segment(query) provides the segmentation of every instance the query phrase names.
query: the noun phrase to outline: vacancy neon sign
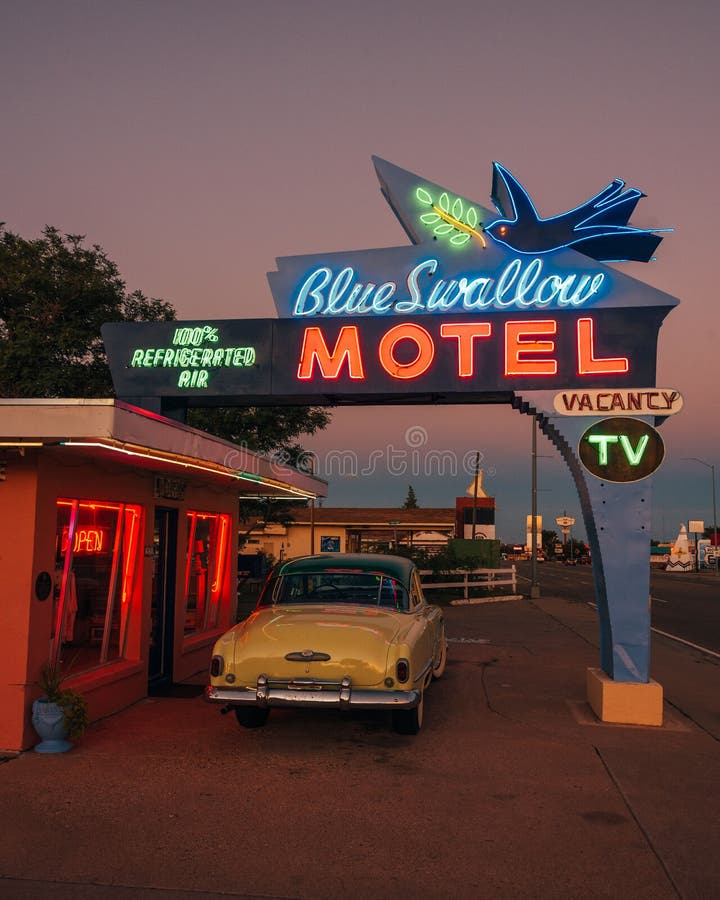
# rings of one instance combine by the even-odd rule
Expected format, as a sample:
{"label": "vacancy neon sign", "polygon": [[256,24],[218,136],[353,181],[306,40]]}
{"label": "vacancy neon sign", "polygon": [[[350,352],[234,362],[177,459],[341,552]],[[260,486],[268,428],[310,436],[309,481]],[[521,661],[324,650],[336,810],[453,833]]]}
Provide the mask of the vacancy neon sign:
{"label": "vacancy neon sign", "polygon": [[[499,328],[491,321],[441,323],[439,341],[417,322],[404,322],[389,328],[382,334],[374,347],[364,340],[357,325],[342,326],[334,343],[327,340],[322,325],[308,326],[304,332],[297,371],[298,381],[335,380],[344,375],[353,381],[363,381],[365,377],[367,353],[375,353],[383,371],[398,381],[415,381],[431,370],[438,354],[450,354],[454,362],[455,373],[459,379],[473,379],[477,355],[487,341],[500,341],[503,372],[505,377],[540,376],[555,377],[558,371],[556,337],[565,325],[560,319],[549,318],[507,321]],[[627,374],[631,368],[627,356],[600,356],[596,350],[595,337],[595,323],[592,317],[582,317],[573,322],[576,353],[575,362],[577,376],[605,376]]]}

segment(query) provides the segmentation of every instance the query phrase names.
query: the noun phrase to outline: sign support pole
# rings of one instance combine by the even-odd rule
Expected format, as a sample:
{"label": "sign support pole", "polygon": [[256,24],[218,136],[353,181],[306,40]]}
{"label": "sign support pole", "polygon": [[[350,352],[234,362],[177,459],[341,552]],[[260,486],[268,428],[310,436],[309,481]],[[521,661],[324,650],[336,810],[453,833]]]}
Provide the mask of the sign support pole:
{"label": "sign support pole", "polygon": [[538,572],[537,549],[537,423],[536,418],[533,414],[532,421],[532,436],[531,489],[531,574],[530,599],[536,599],[540,598],[540,588],[537,578]]}

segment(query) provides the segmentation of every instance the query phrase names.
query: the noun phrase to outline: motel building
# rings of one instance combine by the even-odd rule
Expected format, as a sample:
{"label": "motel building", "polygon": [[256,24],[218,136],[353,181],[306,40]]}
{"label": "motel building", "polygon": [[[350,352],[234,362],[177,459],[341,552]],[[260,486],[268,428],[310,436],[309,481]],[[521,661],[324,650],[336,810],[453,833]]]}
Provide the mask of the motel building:
{"label": "motel building", "polygon": [[5,626],[0,633],[0,750],[27,750],[39,741],[31,723],[32,702],[41,694],[36,684],[44,663],[57,662],[67,678],[63,686],[80,692],[88,701],[91,721],[116,712],[153,692],[207,671],[214,641],[235,621],[239,497],[305,499],[326,495],[327,483],[288,467],[280,467],[246,449],[136,407],[114,400],[2,400],[0,404],[0,564]]}

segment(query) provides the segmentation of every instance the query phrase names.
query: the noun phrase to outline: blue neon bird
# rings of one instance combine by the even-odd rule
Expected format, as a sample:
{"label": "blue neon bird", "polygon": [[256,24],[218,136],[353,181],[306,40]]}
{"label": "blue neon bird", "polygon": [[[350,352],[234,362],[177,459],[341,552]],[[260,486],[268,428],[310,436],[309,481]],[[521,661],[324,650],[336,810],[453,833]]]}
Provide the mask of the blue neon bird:
{"label": "blue neon bird", "polygon": [[635,188],[625,189],[625,183],[619,179],[614,180],[595,196],[576,208],[560,215],[545,219],[540,217],[527,192],[512,174],[496,161],[493,168],[492,200],[502,217],[485,226],[484,230],[495,241],[517,252],[532,254],[543,254],[566,247],[570,247],[598,261],[649,261],[662,238],[651,230],[638,229],[627,224],[637,203],[645,195]]}

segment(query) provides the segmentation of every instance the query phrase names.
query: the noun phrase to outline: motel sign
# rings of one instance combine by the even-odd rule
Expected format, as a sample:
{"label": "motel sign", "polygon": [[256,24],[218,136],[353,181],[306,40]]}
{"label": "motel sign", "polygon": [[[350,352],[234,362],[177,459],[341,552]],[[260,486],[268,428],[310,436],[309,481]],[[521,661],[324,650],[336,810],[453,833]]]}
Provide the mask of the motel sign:
{"label": "motel sign", "polygon": [[683,406],[677,390],[655,386],[658,331],[677,299],[623,273],[618,260],[650,261],[662,238],[661,230],[635,229],[629,221],[643,193],[616,178],[576,208],[557,216],[543,217],[520,182],[498,162],[493,165],[491,208],[383,160],[373,159],[381,190],[410,242],[396,247],[279,258],[268,280],[277,311],[277,318],[109,324],[102,328],[116,391],[121,399],[178,417],[190,406],[506,403],[531,416],[562,454],[577,485],[592,556],[600,625],[600,677],[621,684],[649,684],[649,610],[650,475],[662,462],[665,448],[655,427]]}

